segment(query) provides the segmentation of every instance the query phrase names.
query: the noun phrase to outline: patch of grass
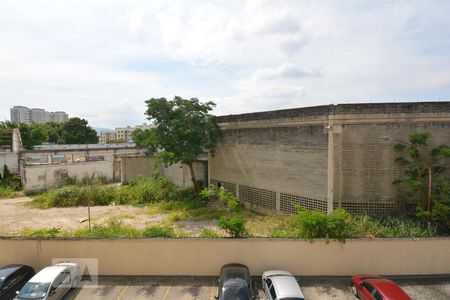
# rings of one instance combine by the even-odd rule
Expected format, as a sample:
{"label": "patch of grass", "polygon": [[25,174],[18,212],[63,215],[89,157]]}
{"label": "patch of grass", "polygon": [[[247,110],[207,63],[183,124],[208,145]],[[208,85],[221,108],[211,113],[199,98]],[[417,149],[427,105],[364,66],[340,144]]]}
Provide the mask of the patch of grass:
{"label": "patch of grass", "polygon": [[56,227],[51,227],[53,228],[42,228],[38,229],[24,228],[21,233],[20,235],[22,236],[29,237],[56,237],[60,236],[61,232],[61,229]]}
{"label": "patch of grass", "polygon": [[0,198],[9,198],[13,197],[15,193],[13,189],[9,187],[5,186],[0,186]]}
{"label": "patch of grass", "polygon": [[93,238],[137,238],[142,237],[142,232],[132,226],[128,225],[124,225],[120,219],[116,218],[110,218],[106,224],[102,225],[94,225],[90,232],[88,228],[81,228],[76,230],[73,234],[74,237]]}
{"label": "patch of grass", "polygon": [[215,230],[211,228],[205,228],[201,230],[199,234],[199,237],[208,238],[217,238],[221,237],[220,233]]}
{"label": "patch of grass", "polygon": [[169,227],[163,226],[159,226],[153,225],[155,226],[150,226],[144,229],[143,232],[143,237],[165,237],[167,238],[176,237],[176,235],[173,229]]}
{"label": "patch of grass", "polygon": [[179,212],[175,212],[170,214],[168,218],[169,221],[174,222],[184,221],[189,219],[189,215],[186,211],[183,211]]}

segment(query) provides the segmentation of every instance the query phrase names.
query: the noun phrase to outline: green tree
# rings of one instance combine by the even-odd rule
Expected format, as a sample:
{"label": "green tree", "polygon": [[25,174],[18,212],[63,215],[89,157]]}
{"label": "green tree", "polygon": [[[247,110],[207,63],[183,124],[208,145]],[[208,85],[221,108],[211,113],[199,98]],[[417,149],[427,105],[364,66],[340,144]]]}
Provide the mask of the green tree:
{"label": "green tree", "polygon": [[201,103],[197,98],[185,99],[175,96],[173,100],[168,100],[165,98],[152,98],[145,101],[147,105],[146,114],[149,120],[153,120],[156,127],[145,131],[138,131],[133,137],[138,145],[146,145],[151,148],[158,148],[164,150],[158,154],[163,157],[165,161],[171,164],[176,163],[182,163],[189,166],[194,189],[198,192],[198,188],[195,174],[193,166],[193,162],[205,151],[209,151],[214,154],[218,140],[221,136],[221,131],[214,116],[208,113],[216,106],[214,102]]}
{"label": "green tree", "polygon": [[447,171],[449,166],[450,148],[448,145],[442,145],[433,148],[429,143],[430,133],[426,131],[421,131],[410,134],[408,142],[402,141],[394,146],[399,154],[395,161],[404,167],[404,177],[393,182],[399,184],[406,186],[409,197],[415,197],[418,202],[418,215],[428,217],[426,218],[442,223],[438,220],[445,220],[448,224],[450,217],[450,190],[449,186],[450,178]]}
{"label": "green tree", "polygon": [[98,143],[98,139],[97,132],[87,124],[89,123],[86,120],[75,117],[76,118],[70,118],[67,122],[63,123],[61,130],[61,135],[59,140],[58,138],[58,143],[63,144],[93,144]]}

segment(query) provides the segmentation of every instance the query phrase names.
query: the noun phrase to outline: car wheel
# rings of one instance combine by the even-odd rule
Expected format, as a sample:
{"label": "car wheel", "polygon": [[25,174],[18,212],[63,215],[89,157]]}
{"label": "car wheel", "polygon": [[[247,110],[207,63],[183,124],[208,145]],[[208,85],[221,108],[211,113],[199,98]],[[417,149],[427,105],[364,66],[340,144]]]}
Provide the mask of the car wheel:
{"label": "car wheel", "polygon": [[356,287],[355,288],[354,284],[352,284],[351,288],[353,295],[357,298],[359,298]]}

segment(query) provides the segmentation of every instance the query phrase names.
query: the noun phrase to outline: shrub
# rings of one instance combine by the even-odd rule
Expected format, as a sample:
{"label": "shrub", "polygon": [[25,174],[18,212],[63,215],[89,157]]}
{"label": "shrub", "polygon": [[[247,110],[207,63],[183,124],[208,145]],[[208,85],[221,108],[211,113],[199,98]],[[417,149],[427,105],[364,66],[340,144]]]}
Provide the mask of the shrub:
{"label": "shrub", "polygon": [[238,217],[230,217],[222,216],[219,220],[218,224],[221,228],[226,230],[231,236],[237,238],[245,236],[246,233],[245,222],[242,218]]}
{"label": "shrub", "polygon": [[328,231],[328,223],[327,216],[324,212],[314,211],[309,212],[304,208],[300,206],[297,206],[297,212],[294,216],[294,226],[300,230],[302,237],[307,239],[320,238],[326,238]]}
{"label": "shrub", "polygon": [[174,237],[176,236],[175,233],[172,228],[168,227],[158,226],[150,226],[146,228],[145,228],[143,232],[143,236],[146,237]]}
{"label": "shrub", "polygon": [[7,186],[11,188],[14,191],[18,191],[22,190],[22,184],[20,176],[13,176],[9,178]]}
{"label": "shrub", "polygon": [[203,199],[208,199],[212,197],[216,197],[217,198],[225,204],[231,212],[237,212],[241,210],[243,206],[242,202],[226,189],[224,187],[220,187],[218,190],[215,186],[211,185],[209,189],[203,189],[199,194],[200,198]]}
{"label": "shrub", "polygon": [[205,228],[200,231],[199,236],[205,238],[216,238],[220,237],[220,234],[218,232],[211,228]]}
{"label": "shrub", "polygon": [[36,197],[33,201],[37,206],[42,208],[59,207],[63,207],[84,206],[88,205],[88,200],[90,205],[107,205],[113,203],[116,198],[116,186],[104,186],[100,185],[84,186],[72,185],[70,186],[65,186],[60,188],[49,190]]}
{"label": "shrub", "polygon": [[122,188],[118,194],[118,202],[122,204],[128,203],[141,204],[145,204],[153,202],[163,201],[167,201],[176,200],[178,195],[178,189],[168,178],[164,177],[159,177],[154,179],[149,179],[141,178],[137,180],[128,182],[130,183]]}
{"label": "shrub", "polygon": [[345,209],[339,208],[334,210],[331,214],[327,216],[327,237],[343,241],[347,237],[351,236],[352,232],[352,227],[353,225],[351,221],[351,216]]}

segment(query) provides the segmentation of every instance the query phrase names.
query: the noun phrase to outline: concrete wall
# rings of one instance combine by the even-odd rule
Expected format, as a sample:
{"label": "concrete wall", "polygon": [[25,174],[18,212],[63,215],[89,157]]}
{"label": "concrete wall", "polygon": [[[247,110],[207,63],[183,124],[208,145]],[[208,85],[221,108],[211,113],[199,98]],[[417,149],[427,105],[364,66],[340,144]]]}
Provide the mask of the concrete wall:
{"label": "concrete wall", "polygon": [[[178,186],[183,187],[188,187],[192,186],[192,179],[190,171],[188,165],[178,164],[173,164],[173,165],[161,168],[161,174],[168,177],[172,182]],[[206,185],[207,181],[207,162],[197,161],[193,163],[195,175],[197,180],[202,180]]]}
{"label": "concrete wall", "polygon": [[340,132],[335,135],[334,194],[334,202],[336,207],[341,205],[349,210],[358,211],[370,210],[371,205],[387,212],[394,206],[397,199],[397,187],[391,183],[395,180],[403,177],[403,170],[395,161],[398,153],[392,149],[400,141],[407,141],[410,133],[425,130],[431,133],[430,143],[433,145],[450,144],[450,123],[405,123],[397,122],[390,124],[360,124],[342,125]]}
{"label": "concrete wall", "polygon": [[18,162],[19,160],[19,156],[17,153],[11,152],[0,152],[0,173],[3,177],[3,169],[4,165],[6,165],[11,173],[15,174],[19,174],[19,166]]}
{"label": "concrete wall", "polygon": [[334,208],[341,206],[353,212],[385,213],[395,209],[398,191],[392,182],[404,174],[394,160],[397,154],[393,147],[399,140],[407,141],[409,134],[425,129],[431,133],[431,145],[436,146],[450,141],[450,102],[427,102],[425,103],[390,103],[333,105],[234,115],[218,117],[218,122],[224,132],[224,137],[218,146],[216,156],[209,158],[210,183],[222,185],[234,193],[241,199],[252,205],[284,213],[295,212],[294,204],[300,204],[306,208],[330,212]]}
{"label": "concrete wall", "polygon": [[130,180],[136,179],[140,177],[149,177],[152,175],[154,159],[148,155],[143,157],[122,157],[121,164],[122,175],[121,182],[126,184]]}
{"label": "concrete wall", "polygon": [[36,191],[59,186],[64,183],[64,178],[71,177],[75,177],[79,180],[86,175],[90,176],[93,174],[105,176],[108,181],[113,179],[113,161],[95,161],[93,162],[86,162],[58,164],[42,164],[28,165],[22,169],[22,182],[25,191]]}
{"label": "concrete wall", "polygon": [[312,243],[301,240],[271,239],[161,239],[73,240],[23,240],[2,238],[0,242],[0,265],[15,263],[29,264],[38,270],[51,263],[52,258],[98,258],[100,275],[183,275],[206,276],[217,275],[221,266],[227,263],[236,262],[248,265],[253,275],[260,275],[263,271],[271,269],[285,269],[296,275],[351,275],[359,273],[371,273],[389,275],[450,274],[449,238],[403,239],[364,239],[348,240],[344,243],[332,242],[328,244],[323,240],[317,240]]}

